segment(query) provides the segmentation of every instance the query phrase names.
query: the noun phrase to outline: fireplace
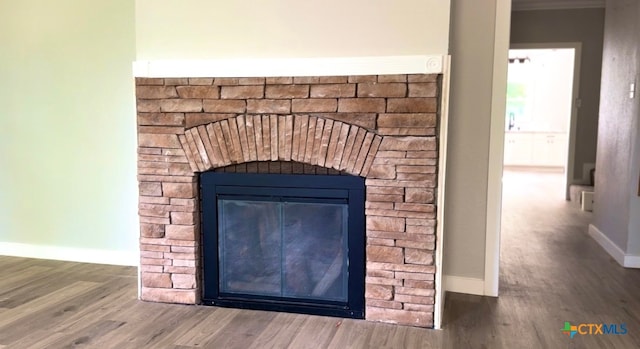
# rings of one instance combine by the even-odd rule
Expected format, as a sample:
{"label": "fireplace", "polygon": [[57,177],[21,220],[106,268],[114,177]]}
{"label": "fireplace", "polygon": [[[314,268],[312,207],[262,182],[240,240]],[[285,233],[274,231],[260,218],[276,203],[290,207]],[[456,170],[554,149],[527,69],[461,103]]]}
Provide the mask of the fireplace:
{"label": "fireplace", "polygon": [[[140,298],[147,301],[190,304],[209,304],[259,308],[270,302],[278,306],[270,309],[353,317],[423,327],[433,326],[435,291],[436,208],[438,157],[438,108],[440,101],[440,74],[398,74],[343,76],[221,78],[136,78],[141,272]],[[325,197],[321,190],[310,196],[295,191],[312,189],[315,182],[337,183],[343,177],[364,182],[364,203],[358,204],[363,213],[361,240],[340,250],[335,248],[358,235],[340,224],[351,224],[351,208],[344,208],[344,197]],[[254,259],[243,259],[242,243],[228,248],[227,244],[242,238],[236,234],[241,224],[257,226],[260,219],[239,221],[232,216],[247,215],[245,211],[268,212],[267,216],[280,218],[279,222],[262,223],[272,234],[252,242],[262,246]],[[215,174],[241,181],[244,176],[265,176],[239,186],[225,184],[221,187],[252,188],[249,192],[221,192],[211,197],[204,185]],[[276,275],[288,275],[287,257],[302,269],[310,267],[296,260],[296,253],[307,254],[316,266],[307,276],[309,280],[289,286],[287,277],[276,279]],[[322,258],[297,250],[293,241],[300,236],[290,233],[297,229],[305,232],[311,239],[299,245],[317,244],[318,235],[326,234],[325,245],[317,249]],[[294,194],[268,192],[281,186],[270,181],[271,175],[283,178],[313,178],[300,187],[290,188]],[[310,221],[308,211],[313,211],[334,227],[328,233],[294,227]],[[256,278],[272,286],[259,289],[247,281]],[[261,275],[255,267],[256,260],[269,264]],[[363,264],[363,272],[344,268],[353,264]],[[343,259],[354,252],[362,255],[353,260]],[[251,183],[269,183],[258,191]],[[284,251],[278,255],[268,253],[271,249]],[[217,259],[219,265],[211,266],[209,262]],[[330,191],[350,189],[324,188]],[[206,276],[213,269],[215,277]]]}
{"label": "fireplace", "polygon": [[205,304],[258,309],[285,311],[358,318],[364,317],[364,209],[364,179],[352,176],[250,174],[206,172],[201,174],[203,273],[203,300]]}

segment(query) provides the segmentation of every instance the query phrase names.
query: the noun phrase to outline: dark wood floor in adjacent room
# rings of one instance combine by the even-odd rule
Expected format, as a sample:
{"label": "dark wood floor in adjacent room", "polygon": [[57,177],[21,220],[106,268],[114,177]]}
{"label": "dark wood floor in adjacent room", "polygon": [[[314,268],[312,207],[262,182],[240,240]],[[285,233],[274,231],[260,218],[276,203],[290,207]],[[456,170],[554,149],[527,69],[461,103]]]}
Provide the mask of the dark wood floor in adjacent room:
{"label": "dark wood floor in adjacent room", "polygon": [[[0,257],[0,348],[302,348],[640,348],[640,271],[621,268],[586,234],[590,216],[562,200],[562,174],[545,172],[533,173],[511,171],[505,173],[505,187],[501,258],[500,298],[492,298],[449,293],[446,298],[443,330],[430,330],[356,320],[221,308],[147,303],[136,300],[136,268],[7,257]],[[626,323],[627,335],[598,335],[569,337],[560,331],[566,321],[573,323]]]}

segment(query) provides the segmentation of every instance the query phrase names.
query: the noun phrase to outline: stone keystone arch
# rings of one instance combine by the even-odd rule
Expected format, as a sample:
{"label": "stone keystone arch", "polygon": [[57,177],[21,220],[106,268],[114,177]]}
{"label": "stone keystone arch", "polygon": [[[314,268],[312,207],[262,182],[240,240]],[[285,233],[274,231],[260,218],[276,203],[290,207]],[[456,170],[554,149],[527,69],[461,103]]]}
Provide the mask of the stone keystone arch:
{"label": "stone keystone arch", "polygon": [[358,126],[320,117],[304,115],[240,115],[235,117],[187,129],[184,135],[178,136],[191,168],[195,172],[202,172],[220,167],[254,161],[294,161],[338,170],[353,175],[366,177],[375,157],[383,137]]}

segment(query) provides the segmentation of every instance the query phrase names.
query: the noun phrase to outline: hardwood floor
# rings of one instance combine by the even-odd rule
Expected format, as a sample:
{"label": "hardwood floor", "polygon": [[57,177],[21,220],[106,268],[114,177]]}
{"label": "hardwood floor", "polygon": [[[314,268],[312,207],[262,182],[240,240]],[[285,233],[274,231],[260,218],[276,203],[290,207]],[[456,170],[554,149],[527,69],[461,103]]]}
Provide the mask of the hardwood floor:
{"label": "hardwood floor", "polygon": [[[446,300],[443,330],[431,330],[346,319],[198,306],[189,306],[149,303],[136,300],[136,268],[18,258],[0,256],[0,348],[332,348],[640,348],[640,271],[621,268],[587,235],[588,214],[573,207],[562,199],[561,175],[552,173],[531,173],[513,171],[505,173],[505,188],[501,258],[500,298],[492,298],[449,293]],[[572,340],[560,331],[566,320],[575,325],[582,323],[626,323],[627,335],[577,335]]]}

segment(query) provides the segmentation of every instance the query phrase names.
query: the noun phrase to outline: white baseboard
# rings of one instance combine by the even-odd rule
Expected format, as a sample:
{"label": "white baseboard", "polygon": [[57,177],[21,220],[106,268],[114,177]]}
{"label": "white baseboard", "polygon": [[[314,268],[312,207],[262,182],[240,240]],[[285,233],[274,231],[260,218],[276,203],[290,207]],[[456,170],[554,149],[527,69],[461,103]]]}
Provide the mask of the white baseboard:
{"label": "white baseboard", "polygon": [[628,268],[640,268],[640,256],[630,255],[626,255],[625,258],[624,266]]}
{"label": "white baseboard", "polygon": [[588,232],[591,237],[615,260],[622,266],[624,266],[624,259],[625,255],[623,250],[621,249],[613,242],[602,232],[598,228],[590,223]]}
{"label": "white baseboard", "polygon": [[0,242],[0,255],[18,257],[45,259],[68,261],[90,263],[129,266],[138,266],[139,262],[139,251],[118,251],[55,246],[40,245],[6,242]]}
{"label": "white baseboard", "polygon": [[456,276],[444,275],[444,287],[445,291],[468,294],[484,296],[485,294],[485,281],[482,279],[462,277]]}
{"label": "white baseboard", "polygon": [[613,258],[622,266],[628,268],[640,268],[640,256],[625,254],[625,252],[613,242],[601,231],[597,227],[590,223],[589,228],[589,235]]}

